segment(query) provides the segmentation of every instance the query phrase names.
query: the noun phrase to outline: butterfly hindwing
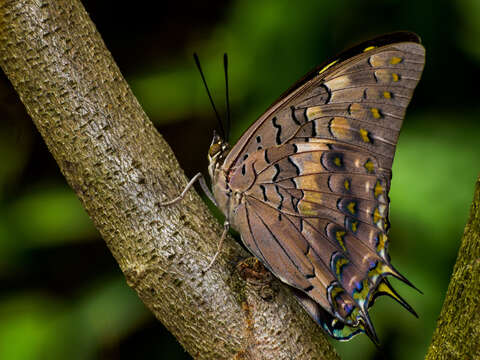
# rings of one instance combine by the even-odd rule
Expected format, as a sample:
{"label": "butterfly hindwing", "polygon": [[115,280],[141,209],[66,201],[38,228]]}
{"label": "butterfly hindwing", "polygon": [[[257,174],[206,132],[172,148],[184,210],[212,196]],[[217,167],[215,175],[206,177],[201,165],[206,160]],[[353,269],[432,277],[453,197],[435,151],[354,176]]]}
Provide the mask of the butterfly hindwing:
{"label": "butterfly hindwing", "polygon": [[[235,226],[242,235],[242,239],[252,253],[258,256],[272,272],[285,282],[304,292],[333,316],[348,324],[358,326],[360,319],[368,322],[368,306],[378,284],[385,275],[401,276],[392,268],[386,256],[388,221],[387,189],[388,179],[377,165],[377,161],[371,154],[355,152],[356,148],[350,148],[325,141],[288,144],[256,152],[245,162],[247,166],[244,175],[233,175],[232,179],[245,179],[248,189],[243,189],[245,201],[241,207],[243,216],[237,213]],[[271,153],[269,165],[265,160],[265,151]],[[374,167],[364,166],[369,160]]]}

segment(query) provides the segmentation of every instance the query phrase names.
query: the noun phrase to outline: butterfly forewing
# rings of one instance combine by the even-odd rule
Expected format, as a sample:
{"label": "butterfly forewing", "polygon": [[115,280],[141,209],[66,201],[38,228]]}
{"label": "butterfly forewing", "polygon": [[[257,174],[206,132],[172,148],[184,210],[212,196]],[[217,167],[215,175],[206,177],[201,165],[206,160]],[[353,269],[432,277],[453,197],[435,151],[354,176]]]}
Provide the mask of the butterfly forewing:
{"label": "butterfly forewing", "polygon": [[393,155],[407,105],[420,78],[424,63],[424,49],[421,44],[409,42],[399,42],[364,51],[342,62],[338,62],[323,72],[319,70],[316,75],[275,104],[250,127],[227,156],[224,166],[234,166],[255,151],[282,144],[294,137],[317,137],[334,139],[361,146],[369,150],[376,149],[381,156],[392,159]]}
{"label": "butterfly forewing", "polygon": [[281,280],[297,289],[298,298],[304,307],[329,334],[339,339],[346,339],[363,330],[375,339],[375,333],[369,319],[368,310],[376,296],[387,293],[411,310],[384,279],[387,274],[406,280],[390,265],[387,249],[388,214],[391,167],[399,133],[407,105],[420,78],[424,63],[424,49],[411,33],[400,33],[368,42],[344,53],[337,59],[310,74],[285,95],[251,126],[229,153],[222,167],[224,177],[219,177],[214,187],[215,197],[233,197],[236,201],[218,201],[229,206],[222,209],[240,234],[245,245]]}

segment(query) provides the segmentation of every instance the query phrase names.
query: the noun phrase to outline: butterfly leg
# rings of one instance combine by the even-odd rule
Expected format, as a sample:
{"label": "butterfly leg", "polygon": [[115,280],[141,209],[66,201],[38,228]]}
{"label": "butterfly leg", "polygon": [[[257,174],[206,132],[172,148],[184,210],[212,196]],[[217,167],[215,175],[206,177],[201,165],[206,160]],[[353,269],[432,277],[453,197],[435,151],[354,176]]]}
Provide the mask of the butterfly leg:
{"label": "butterfly leg", "polygon": [[230,224],[228,220],[226,220],[223,225],[224,227],[221,238],[218,244],[217,250],[214,256],[208,266],[205,268],[203,272],[206,273],[211,267],[214,263],[220,252],[222,248],[224,240],[225,239],[230,227]]}
{"label": "butterfly leg", "polygon": [[213,204],[217,205],[216,201],[213,195],[207,185],[204,178],[202,173],[197,173],[189,182],[179,196],[171,200],[164,202],[160,203],[160,206],[166,206],[174,204],[182,200],[185,196],[189,189],[193,186],[196,181],[199,181],[199,183],[202,189],[209,199]]}

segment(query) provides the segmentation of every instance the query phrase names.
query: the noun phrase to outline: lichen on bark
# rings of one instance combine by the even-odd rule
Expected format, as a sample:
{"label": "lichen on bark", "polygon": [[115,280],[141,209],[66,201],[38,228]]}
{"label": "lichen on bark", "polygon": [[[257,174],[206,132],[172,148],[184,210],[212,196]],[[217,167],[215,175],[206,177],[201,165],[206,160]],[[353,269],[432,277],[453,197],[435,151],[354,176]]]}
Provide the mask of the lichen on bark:
{"label": "lichen on bark", "polygon": [[471,206],[469,219],[466,225],[462,239],[461,244],[441,313],[439,317],[433,339],[425,360],[462,359],[480,359],[480,177],[476,182],[473,202]]}

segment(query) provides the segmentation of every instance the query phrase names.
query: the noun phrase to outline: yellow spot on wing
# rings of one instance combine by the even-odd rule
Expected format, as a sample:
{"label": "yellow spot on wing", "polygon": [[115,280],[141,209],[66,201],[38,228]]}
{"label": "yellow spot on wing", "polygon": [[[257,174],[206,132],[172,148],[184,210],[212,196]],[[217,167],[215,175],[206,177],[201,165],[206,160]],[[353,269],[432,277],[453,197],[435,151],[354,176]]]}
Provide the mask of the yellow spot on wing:
{"label": "yellow spot on wing", "polygon": [[348,179],[345,179],[344,182],[344,187],[348,192],[350,189],[350,183]]}
{"label": "yellow spot on wing", "polygon": [[355,221],[351,223],[351,228],[353,232],[356,232],[358,228],[358,223],[359,222]]}
{"label": "yellow spot on wing", "polygon": [[369,159],[369,161],[368,159],[364,165],[365,169],[366,167],[367,172],[371,172],[370,173],[374,171],[374,166],[373,162]]}
{"label": "yellow spot on wing", "polygon": [[378,277],[378,276],[382,274],[383,267],[378,265],[380,265],[380,263],[377,263],[373,268],[369,270],[368,275],[373,283],[374,282],[375,282]]}
{"label": "yellow spot on wing", "polygon": [[382,217],[379,212],[378,208],[375,208],[373,216],[373,220],[375,224],[376,223],[380,220],[382,219]]}
{"label": "yellow spot on wing", "polygon": [[395,56],[390,59],[390,64],[395,65],[401,62],[403,59],[399,57],[395,57]]}
{"label": "yellow spot on wing", "polygon": [[347,207],[347,208],[351,214],[355,214],[355,209],[356,203],[353,201],[349,203]]}
{"label": "yellow spot on wing", "polygon": [[383,188],[380,182],[380,181],[377,180],[374,190],[374,196],[377,198],[382,194],[384,189]]}
{"label": "yellow spot on wing", "polygon": [[344,244],[344,235],[347,233],[344,231],[337,231],[336,234],[336,239],[337,241],[341,246],[344,251],[346,251],[346,248]]}
{"label": "yellow spot on wing", "polygon": [[342,293],[343,292],[344,292],[343,288],[342,288],[339,286],[335,286],[332,290],[330,295],[332,299],[336,299],[335,298],[337,295]]}
{"label": "yellow spot on wing", "polygon": [[373,117],[377,119],[381,117],[381,116],[380,112],[378,108],[371,108],[371,112],[373,116]]}
{"label": "yellow spot on wing", "polygon": [[342,162],[340,158],[341,157],[335,157],[334,162],[335,165],[339,167],[342,166]]}
{"label": "yellow spot on wing", "polygon": [[375,49],[375,46],[370,46],[366,48],[362,51],[365,52]]}
{"label": "yellow spot on wing", "polygon": [[368,131],[362,128],[361,127],[359,131],[363,141],[367,143],[370,142],[369,133]]}
{"label": "yellow spot on wing", "polygon": [[327,70],[329,68],[336,64],[339,60],[338,59],[328,64],[319,71],[318,74],[320,74]]}
{"label": "yellow spot on wing", "polygon": [[384,233],[380,233],[379,235],[378,233],[378,240],[377,251],[379,252],[385,248],[385,244],[386,244],[387,237]]}
{"label": "yellow spot on wing", "polygon": [[362,308],[364,304],[366,299],[366,298],[368,295],[370,289],[369,286],[369,282],[368,278],[367,278],[362,281],[362,290],[360,291],[355,290],[353,294],[353,297]]}
{"label": "yellow spot on wing", "polygon": [[396,82],[399,80],[399,75],[396,73],[392,73],[392,79],[395,83]]}
{"label": "yellow spot on wing", "polygon": [[348,265],[348,260],[344,258],[341,258],[337,260],[335,265],[336,269],[336,273],[339,277],[341,274],[342,269],[347,263]]}
{"label": "yellow spot on wing", "polygon": [[391,97],[391,93],[387,91],[384,91],[383,93],[383,97],[387,99],[390,99]]}

